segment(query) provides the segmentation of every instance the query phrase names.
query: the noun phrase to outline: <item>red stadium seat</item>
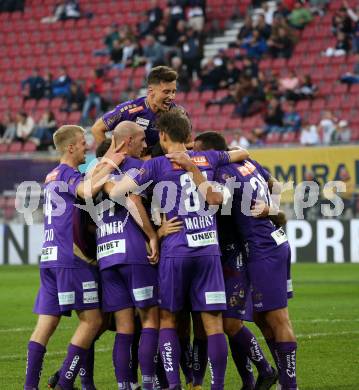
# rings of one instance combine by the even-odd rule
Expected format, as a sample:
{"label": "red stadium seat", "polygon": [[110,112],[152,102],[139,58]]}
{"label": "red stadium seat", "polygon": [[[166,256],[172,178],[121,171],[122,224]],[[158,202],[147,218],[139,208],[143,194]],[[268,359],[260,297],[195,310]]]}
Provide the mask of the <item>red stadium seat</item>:
{"label": "red stadium seat", "polygon": [[0,146],[0,154],[6,153],[8,149],[8,145],[6,144],[1,143]]}
{"label": "red stadium seat", "polygon": [[22,147],[22,146],[21,142],[14,142],[10,144],[8,150],[9,153],[19,153],[21,151]]}
{"label": "red stadium seat", "polygon": [[29,141],[30,142],[26,142],[23,146],[22,151],[25,152],[30,153],[36,151],[36,147],[37,148],[35,144],[34,143]]}

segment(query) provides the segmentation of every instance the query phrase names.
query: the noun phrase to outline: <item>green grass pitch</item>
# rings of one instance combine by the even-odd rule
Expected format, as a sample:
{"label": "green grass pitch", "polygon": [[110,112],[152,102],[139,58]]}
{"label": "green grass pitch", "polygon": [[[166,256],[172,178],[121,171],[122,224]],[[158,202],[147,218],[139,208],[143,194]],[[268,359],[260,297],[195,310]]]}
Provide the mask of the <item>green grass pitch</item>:
{"label": "green grass pitch", "polygon": [[[353,264],[301,264],[293,266],[295,297],[290,303],[290,312],[298,339],[298,355],[297,376],[300,390],[359,390],[359,265]],[[0,272],[0,390],[22,389],[25,370],[26,346],[37,317],[31,312],[38,285],[38,270],[34,267],[2,266]],[[45,389],[48,376],[56,370],[62,362],[68,341],[76,323],[74,319],[64,318],[49,345],[43,371],[40,389]],[[111,356],[113,333],[107,332],[97,343],[97,351],[95,365],[95,380],[99,390],[117,389],[114,377]],[[225,389],[240,390],[240,380],[235,370],[233,363],[229,357]],[[269,357],[268,351],[260,337],[262,346]],[[204,389],[209,389],[207,371],[207,379]],[[254,328],[255,333],[259,336],[258,330]]]}

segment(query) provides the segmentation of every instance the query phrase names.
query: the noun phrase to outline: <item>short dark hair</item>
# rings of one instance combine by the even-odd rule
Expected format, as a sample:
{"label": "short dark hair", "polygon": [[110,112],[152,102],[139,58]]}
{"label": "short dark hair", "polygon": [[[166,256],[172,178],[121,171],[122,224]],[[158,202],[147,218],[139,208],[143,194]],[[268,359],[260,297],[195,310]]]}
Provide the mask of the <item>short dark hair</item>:
{"label": "short dark hair", "polygon": [[160,114],[156,122],[156,126],[159,131],[166,133],[173,142],[185,143],[189,140],[191,132],[191,125],[189,119],[179,110],[173,109],[171,110]]}
{"label": "short dark hair", "polygon": [[96,149],[96,158],[98,158],[103,157],[108,150],[111,144],[112,140],[110,138],[106,138]]}
{"label": "short dark hair", "polygon": [[195,138],[195,141],[201,141],[204,150],[212,150],[210,149],[221,151],[227,150],[228,148],[225,138],[220,134],[216,132],[210,131],[202,133]]}
{"label": "short dark hair", "polygon": [[147,85],[155,84],[159,84],[162,82],[172,82],[177,80],[178,76],[177,72],[173,69],[167,66],[158,66],[153,68],[152,68],[147,78]]}

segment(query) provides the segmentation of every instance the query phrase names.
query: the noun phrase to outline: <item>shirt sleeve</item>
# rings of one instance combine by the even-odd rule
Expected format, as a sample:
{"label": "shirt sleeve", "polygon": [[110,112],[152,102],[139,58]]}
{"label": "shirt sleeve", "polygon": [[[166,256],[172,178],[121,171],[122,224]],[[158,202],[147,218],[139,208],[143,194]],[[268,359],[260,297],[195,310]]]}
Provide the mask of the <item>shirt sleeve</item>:
{"label": "shirt sleeve", "polygon": [[107,130],[112,131],[116,127],[118,123],[127,119],[126,111],[123,110],[123,104],[121,104],[117,106],[112,110],[106,113],[102,116],[102,119],[107,129]]}
{"label": "shirt sleeve", "polygon": [[72,170],[68,169],[64,174],[63,177],[63,181],[67,184],[68,188],[68,193],[75,197],[77,197],[77,188],[80,183],[84,180],[84,175],[77,171]]}
{"label": "shirt sleeve", "polygon": [[155,159],[151,159],[151,160],[146,161],[139,170],[130,170],[125,173],[130,177],[136,182],[138,186],[141,186],[150,182],[154,182],[156,175],[156,164]]}
{"label": "shirt sleeve", "polygon": [[213,151],[207,151],[206,154],[207,158],[211,164],[212,168],[215,170],[219,167],[230,163],[230,158],[229,154],[225,151],[217,151],[211,150]]}

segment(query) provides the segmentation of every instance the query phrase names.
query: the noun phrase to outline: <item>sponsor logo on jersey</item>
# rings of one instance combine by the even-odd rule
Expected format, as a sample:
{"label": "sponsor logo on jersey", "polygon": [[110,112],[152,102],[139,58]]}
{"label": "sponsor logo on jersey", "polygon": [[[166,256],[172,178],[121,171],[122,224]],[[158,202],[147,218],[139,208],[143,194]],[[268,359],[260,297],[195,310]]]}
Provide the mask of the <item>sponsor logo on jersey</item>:
{"label": "sponsor logo on jersey", "polygon": [[238,171],[240,172],[242,176],[246,176],[252,173],[256,170],[256,166],[250,162],[249,161],[245,161],[243,166],[241,166],[237,167]]}
{"label": "sponsor logo on jersey", "polygon": [[218,244],[217,237],[217,232],[213,230],[214,231],[208,231],[197,233],[191,234],[187,234],[187,239],[189,248],[190,247],[199,247]]}
{"label": "sponsor logo on jersey", "polygon": [[151,120],[147,119],[141,117],[137,117],[136,120],[136,124],[137,124],[145,129],[147,128],[150,122],[150,121]]}
{"label": "sponsor logo on jersey", "polygon": [[126,253],[126,247],[124,238],[119,240],[114,240],[100,244],[97,247],[97,260],[99,260],[105,257],[118,253]]}
{"label": "sponsor logo on jersey", "polygon": [[127,112],[129,112],[129,114],[133,114],[137,112],[139,112],[145,109],[144,108],[143,106],[138,106],[136,107],[135,107],[131,109]]}
{"label": "sponsor logo on jersey", "polygon": [[206,157],[207,156],[192,156],[191,159],[193,163],[197,166],[203,166],[201,167],[209,166],[209,163]]}
{"label": "sponsor logo on jersey", "polygon": [[283,243],[288,241],[286,234],[283,228],[282,227],[277,230],[272,232],[271,235],[272,237],[275,241],[277,245],[281,245]]}
{"label": "sponsor logo on jersey", "polygon": [[41,262],[52,261],[56,261],[57,259],[58,247],[56,246],[52,246],[54,247],[46,247],[42,248],[41,258],[40,260]]}

